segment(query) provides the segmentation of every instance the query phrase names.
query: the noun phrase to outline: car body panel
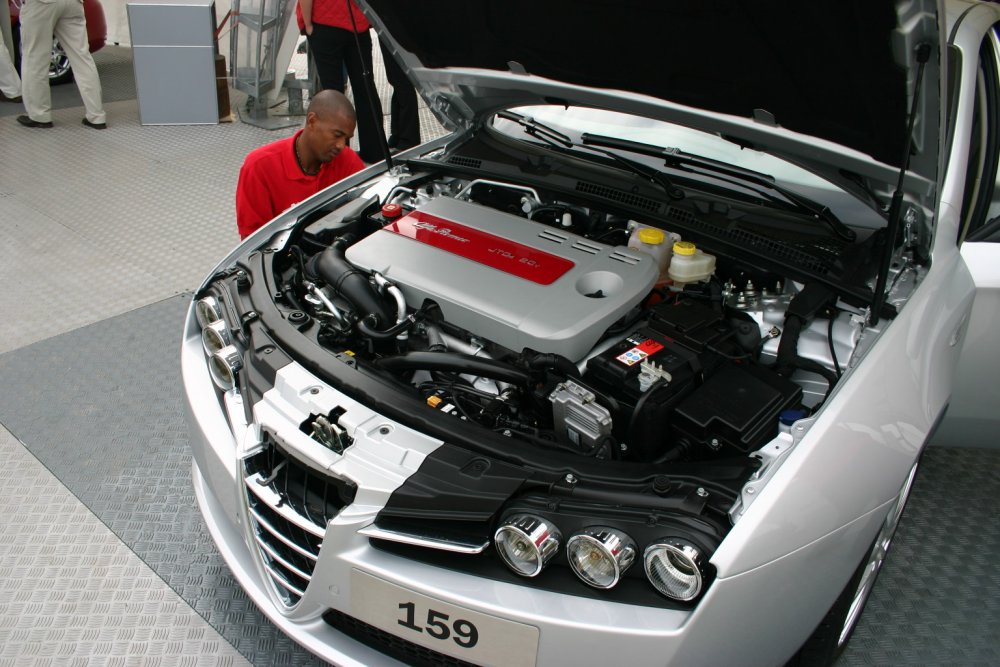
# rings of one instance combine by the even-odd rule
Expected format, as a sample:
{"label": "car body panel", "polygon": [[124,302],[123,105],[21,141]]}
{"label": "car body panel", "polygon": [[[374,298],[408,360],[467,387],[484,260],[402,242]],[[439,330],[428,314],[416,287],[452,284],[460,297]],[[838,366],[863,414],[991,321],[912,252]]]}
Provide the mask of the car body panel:
{"label": "car body panel", "polygon": [[[944,126],[957,137],[946,155],[935,150],[936,130],[922,135],[915,171],[902,180],[911,214],[927,224],[917,229],[928,257],[905,260],[886,291],[897,312],[873,325],[864,309],[838,302],[834,310],[859,333],[841,364],[842,375],[814,418],[799,418],[761,447],[763,467],[747,481],[731,513],[732,525],[710,557],[712,581],[700,599],[691,605],[636,604],[494,576],[478,576],[461,564],[475,558],[497,558],[488,548],[483,554],[448,553],[449,566],[436,566],[389,549],[363,533],[439,452],[455,444],[437,431],[420,432],[412,424],[430,425],[432,418],[407,414],[349,379],[360,373],[342,359],[324,369],[323,356],[273,364],[267,387],[255,400],[238,390],[217,391],[209,378],[198,325],[189,312],[181,352],[186,405],[193,432],[194,480],[199,505],[215,541],[243,588],[275,624],[304,647],[337,664],[396,664],[390,658],[332,628],[322,617],[330,610],[363,618],[372,608],[357,601],[374,589],[380,601],[410,591],[455,613],[464,610],[538,628],[537,665],[600,664],[625,659],[636,665],[771,665],[785,662],[819,623],[865,556],[950,402],[963,342],[971,359],[997,358],[995,339],[977,316],[981,304],[996,313],[1000,277],[992,270],[995,244],[965,244],[961,256],[957,242],[966,175],[963,141],[971,133],[971,93],[956,99],[947,124],[932,92],[932,109],[923,114],[924,130]],[[615,108],[768,146],[771,153],[821,175],[844,167],[875,181],[885,195],[899,176],[891,161],[879,162],[863,152],[754,120],[667,102],[642,94],[569,85],[516,71],[422,68],[404,51],[401,59],[433,90],[425,95],[458,132],[410,154],[424,155],[420,168],[485,131],[483,114],[509,104],[573,97],[575,102],[598,109]],[[354,499],[328,521],[311,581],[293,605],[277,592],[257,550],[241,464],[264,449],[264,431],[300,464],[322,475],[356,484]],[[250,293],[269,293],[261,267],[297,233],[296,223],[322,211],[336,211],[361,189],[384,198],[408,171],[374,166],[283,213],[235,249],[204,283],[196,298],[236,270],[252,273]],[[980,40],[1000,15],[995,7],[949,3],[952,24],[968,9],[954,51],[940,51],[940,57],[961,54],[962,91],[971,90]],[[334,415],[351,444],[341,452],[321,444],[304,426],[316,415]],[[252,352],[268,355],[296,334],[286,321],[272,322]],[[234,309],[247,323],[274,316],[260,308],[252,313]],[[944,95],[935,64],[926,86]],[[918,4],[919,34],[932,4]],[[461,650],[446,642],[439,650],[462,658]],[[461,107],[468,93],[476,102]]]}

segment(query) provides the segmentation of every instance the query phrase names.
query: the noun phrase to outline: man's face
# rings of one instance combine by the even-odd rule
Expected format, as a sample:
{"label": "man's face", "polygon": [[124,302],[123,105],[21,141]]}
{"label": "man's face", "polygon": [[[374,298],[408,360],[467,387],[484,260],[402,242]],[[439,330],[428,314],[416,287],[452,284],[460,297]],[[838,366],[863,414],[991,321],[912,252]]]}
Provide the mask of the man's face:
{"label": "man's face", "polygon": [[321,163],[327,163],[334,159],[349,142],[355,131],[355,121],[344,114],[328,114],[318,115],[314,113],[310,113],[307,118],[308,141],[312,150]]}

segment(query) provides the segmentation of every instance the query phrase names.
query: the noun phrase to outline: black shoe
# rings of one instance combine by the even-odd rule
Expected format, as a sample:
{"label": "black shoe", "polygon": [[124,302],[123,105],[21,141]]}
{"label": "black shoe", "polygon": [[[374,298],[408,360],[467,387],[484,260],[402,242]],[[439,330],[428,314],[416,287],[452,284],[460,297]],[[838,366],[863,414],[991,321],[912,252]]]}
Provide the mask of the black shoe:
{"label": "black shoe", "polygon": [[5,102],[18,103],[22,103],[22,97],[18,96],[12,97],[8,96],[1,91],[0,92],[0,101]]}
{"label": "black shoe", "polygon": [[92,128],[102,130],[107,128],[107,123],[97,123],[89,121],[86,117],[82,120],[82,124]]}
{"label": "black shoe", "polygon": [[36,121],[25,115],[18,115],[16,121],[24,126],[34,128],[53,128],[53,122],[44,122]]}

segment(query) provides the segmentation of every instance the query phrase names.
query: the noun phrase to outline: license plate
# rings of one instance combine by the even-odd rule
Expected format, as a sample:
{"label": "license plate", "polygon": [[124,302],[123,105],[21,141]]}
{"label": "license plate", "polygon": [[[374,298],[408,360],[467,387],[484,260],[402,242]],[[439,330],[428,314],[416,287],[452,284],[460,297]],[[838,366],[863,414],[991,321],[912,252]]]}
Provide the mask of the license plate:
{"label": "license plate", "polygon": [[360,620],[408,641],[444,654],[483,666],[512,667],[535,667],[539,632],[537,627],[503,619],[448,603],[414,592],[358,570],[352,570],[352,612]]}

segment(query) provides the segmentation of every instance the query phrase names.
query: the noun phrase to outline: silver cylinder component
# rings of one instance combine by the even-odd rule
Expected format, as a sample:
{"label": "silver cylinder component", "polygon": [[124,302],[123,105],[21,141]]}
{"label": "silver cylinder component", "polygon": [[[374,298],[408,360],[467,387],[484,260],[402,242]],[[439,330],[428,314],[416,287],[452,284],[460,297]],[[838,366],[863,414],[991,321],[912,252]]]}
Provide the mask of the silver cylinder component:
{"label": "silver cylinder component", "polygon": [[611,434],[612,420],[610,412],[603,406],[596,402],[596,394],[569,380],[558,385],[549,397],[553,405],[554,426],[557,434],[588,453],[599,445]]}

